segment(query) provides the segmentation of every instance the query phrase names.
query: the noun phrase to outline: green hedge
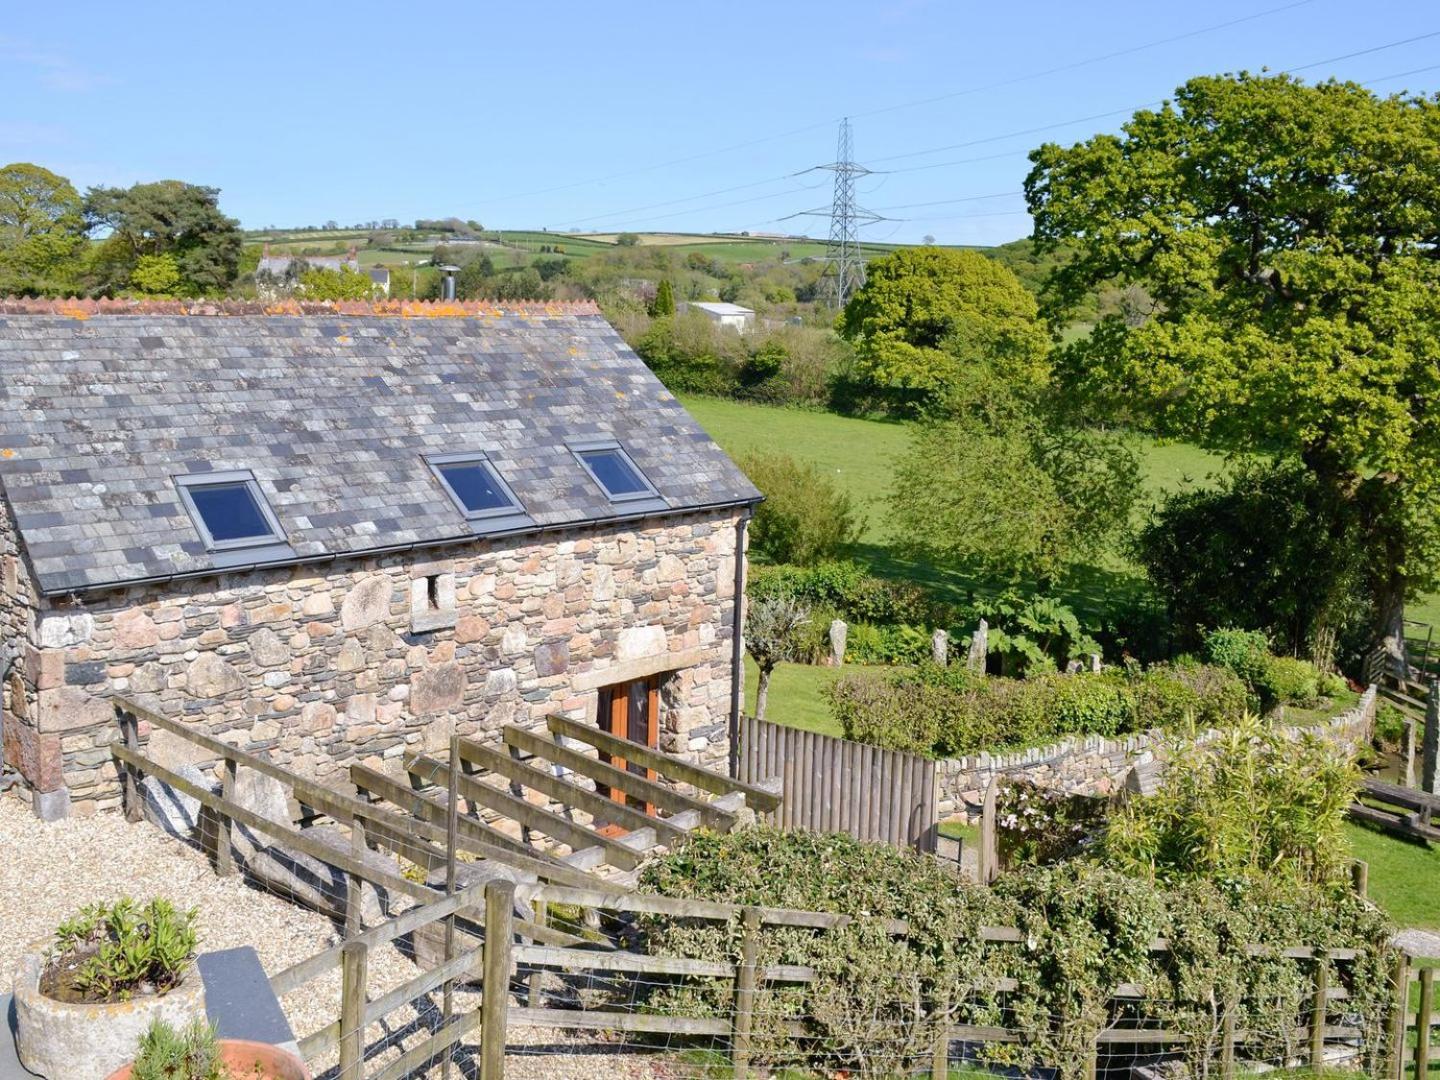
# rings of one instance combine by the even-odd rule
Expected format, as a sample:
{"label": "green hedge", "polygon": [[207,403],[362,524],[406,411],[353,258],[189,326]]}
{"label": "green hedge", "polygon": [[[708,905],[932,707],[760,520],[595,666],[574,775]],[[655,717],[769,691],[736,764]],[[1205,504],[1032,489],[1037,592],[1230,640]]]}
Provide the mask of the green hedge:
{"label": "green hedge", "polygon": [[827,689],[832,711],[848,739],[944,758],[1048,743],[1068,734],[1091,734],[1110,737],[1148,730],[1218,726],[1235,720],[1247,709],[1247,692],[1241,680],[1227,669],[1190,663],[1071,675],[1047,674],[1024,679],[994,678],[973,673],[957,665],[941,668],[926,662],[912,671],[844,676]]}
{"label": "green hedge", "polygon": [[[1239,881],[1192,881],[1173,891],[1079,860],[1004,876],[992,889],[962,883],[957,871],[927,856],[832,835],[752,828],[721,836],[703,832],[645,867],[640,887],[663,895],[850,914],[855,920],[838,931],[767,927],[760,936],[760,964],[804,964],[818,971],[814,983],[771,987],[757,996],[754,1037],[757,1060],[771,1067],[799,1066],[897,1076],[928,1060],[938,1014],[948,1024],[1002,1024],[1032,1030],[1035,1038],[1018,1046],[990,1046],[995,1063],[1056,1066],[1064,1077],[1079,1077],[1096,1032],[1112,1020],[1107,996],[1119,982],[1137,982],[1146,988],[1145,1012],[1193,1036],[1188,1049],[1196,1060],[1219,1052],[1214,1002],[1239,998],[1238,1026],[1256,1033],[1250,1052],[1278,1057],[1290,1027],[1301,1022],[1312,994],[1308,964],[1245,952],[1245,943],[1363,949],[1343,980],[1332,969],[1330,985],[1345,985],[1347,1021],[1360,1028],[1367,1050],[1381,1045],[1388,1002],[1387,922],[1376,909],[1350,894]],[[656,917],[643,923],[649,951],[662,955],[739,962],[740,926]],[[733,1007],[733,980],[720,978],[653,988],[644,1007],[673,1015],[728,1018]],[[981,925],[1017,926],[1024,942],[986,946],[978,940]],[[880,920],[906,920],[908,934],[896,937]],[[1169,954],[1150,952],[1156,937],[1169,939]],[[998,978],[1015,979],[1015,992],[997,992]],[[803,1025],[803,1039],[786,1032],[791,1022]]]}

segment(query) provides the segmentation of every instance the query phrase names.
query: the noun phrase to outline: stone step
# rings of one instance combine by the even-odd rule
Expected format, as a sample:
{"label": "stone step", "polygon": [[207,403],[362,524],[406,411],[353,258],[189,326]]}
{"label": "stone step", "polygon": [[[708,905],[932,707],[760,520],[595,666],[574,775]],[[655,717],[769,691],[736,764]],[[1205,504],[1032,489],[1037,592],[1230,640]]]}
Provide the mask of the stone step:
{"label": "stone step", "polygon": [[617,842],[626,847],[638,852],[647,852],[657,846],[657,837],[654,829],[643,828],[631,831],[618,838]]}

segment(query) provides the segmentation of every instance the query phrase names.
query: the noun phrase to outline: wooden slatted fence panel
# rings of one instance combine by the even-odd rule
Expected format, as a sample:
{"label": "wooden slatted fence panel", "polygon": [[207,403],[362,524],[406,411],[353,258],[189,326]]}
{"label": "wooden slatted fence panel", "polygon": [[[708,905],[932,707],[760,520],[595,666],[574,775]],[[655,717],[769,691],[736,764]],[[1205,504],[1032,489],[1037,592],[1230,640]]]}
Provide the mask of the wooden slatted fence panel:
{"label": "wooden slatted fence panel", "polygon": [[738,779],[754,784],[781,777],[784,783],[783,803],[765,819],[785,828],[845,833],[859,839],[912,847],[933,854],[938,839],[936,770],[934,761],[920,756],[880,748],[743,716],[739,731]]}

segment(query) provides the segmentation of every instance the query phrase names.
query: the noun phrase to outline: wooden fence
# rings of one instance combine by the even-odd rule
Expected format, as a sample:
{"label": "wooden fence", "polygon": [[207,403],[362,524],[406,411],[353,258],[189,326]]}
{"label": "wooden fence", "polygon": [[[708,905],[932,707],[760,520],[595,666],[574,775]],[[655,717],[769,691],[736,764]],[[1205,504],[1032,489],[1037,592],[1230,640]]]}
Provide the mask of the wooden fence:
{"label": "wooden fence", "polygon": [[753,784],[778,777],[783,780],[783,802],[768,818],[783,828],[847,833],[858,839],[911,847],[933,854],[938,840],[936,763],[918,755],[884,749],[743,716],[739,729],[738,778]]}
{"label": "wooden fence", "polygon": [[[513,915],[514,883],[494,880],[409,913],[275,975],[270,982],[277,993],[286,994],[337,967],[343,972],[340,1017],[299,1041],[308,1058],[339,1046],[344,1080],[364,1077],[364,1030],[398,1008],[458,977],[482,986],[481,1007],[449,1018],[432,1034],[380,1068],[370,1080],[395,1080],[419,1071],[478,1027],[480,1080],[502,1080],[507,1030],[527,1027],[665,1037],[663,1047],[675,1052],[691,1044],[727,1054],[735,1077],[755,1076],[752,1034],[759,997],[778,984],[802,986],[818,978],[814,968],[801,964],[760,965],[760,939],[766,927],[807,927],[821,933],[848,924],[849,916],[635,894],[617,894],[558,885],[545,886],[536,906],[582,907],[622,918],[642,916],[737,924],[741,931],[739,962],[642,954],[588,941],[578,948],[526,942]],[[1346,990],[1328,979],[1329,963],[1353,962],[1359,954],[1353,949],[1276,948],[1251,944],[1250,955],[1287,958],[1313,972],[1311,1001],[1283,1035],[1296,1057],[1318,1070],[1330,1049],[1353,1045],[1362,1032],[1345,1012]],[[655,984],[723,980],[730,988],[730,1006],[700,1016],[650,1011],[643,1001],[585,1007],[555,1002],[539,991],[539,980],[546,972],[572,976],[603,973],[638,982],[649,976]],[[367,952],[425,924],[477,905],[484,905],[484,941],[456,953],[451,960],[370,1001],[366,988]],[[1395,994],[1382,1044],[1367,1063],[1373,1075],[1402,1080],[1411,1061],[1423,1071],[1431,1058],[1429,1037],[1411,1038],[1433,1028],[1433,969],[1412,972],[1407,958],[1397,954],[1393,974]],[[936,1002],[915,1019],[928,1033],[924,1057],[930,1076],[941,1079],[977,1045],[1030,1043],[1036,1033],[1003,1025],[954,1023],[952,1004]],[[1100,1031],[1092,1044],[1087,1075],[1095,1076],[1103,1055],[1113,1052],[1150,1053],[1192,1045],[1195,1034],[1139,1021],[1134,1014]],[[1246,1045],[1266,1036],[1242,1028],[1227,1009],[1215,1034],[1213,1076],[1235,1078]],[[980,939],[1000,949],[1023,943],[1026,935],[1014,927],[980,927]],[[1143,1008],[1144,988],[1124,983],[1113,990],[1116,1001]],[[803,1019],[784,1024],[799,1048],[814,1036]],[[1420,1008],[1412,1013],[1406,1002],[1416,977],[1421,984]],[[1012,980],[994,979],[992,988],[1001,995],[1018,988]],[[892,921],[889,932],[903,937],[908,927]],[[1165,953],[1169,943],[1157,938],[1151,951]]]}
{"label": "wooden fence", "polygon": [[[127,703],[120,707],[121,739],[111,746],[123,774],[127,815],[139,818],[139,777],[156,776],[216,812],[222,837],[236,824],[256,830],[344,872],[350,879],[344,941],[271,976],[272,988],[283,997],[338,969],[342,977],[338,1016],[298,1039],[308,1062],[338,1052],[340,1080],[392,1080],[421,1075],[477,1030],[480,1080],[502,1080],[507,1030],[524,1027],[664,1036],[671,1051],[699,1042],[728,1056],[736,1077],[754,1076],[752,1026],[764,994],[813,982],[818,973],[806,964],[762,965],[758,958],[765,927],[805,927],[822,934],[850,923],[847,915],[645,895],[589,884],[573,869],[534,861],[541,884],[533,896],[534,918],[516,917],[514,882],[502,878],[457,890],[455,872],[458,849],[498,861],[516,856],[462,837],[455,790],[451,790],[445,827],[409,818],[319,785]],[[1357,957],[1355,950],[1250,946],[1249,953],[1285,957],[1314,972],[1312,1003],[1284,1035],[1308,1063],[1320,1064],[1328,1048],[1352,1042],[1360,1033],[1344,1012],[1345,986],[1328,983],[1325,959],[1342,964]],[[722,1013],[668,1014],[651,1010],[646,1000],[588,1002],[542,993],[543,977],[603,973],[656,986],[689,980],[728,986],[731,1000]],[[570,933],[552,920],[578,913],[614,927],[633,928],[637,917],[729,923],[741,931],[738,961],[647,954],[640,938]],[[352,828],[352,852],[320,844],[292,825],[265,819],[233,801],[236,766],[252,767],[282,782],[315,813]],[[917,1013],[933,1077],[944,1077],[970,1044],[1024,1043],[1037,1034],[1019,1027],[954,1023],[953,1003],[933,1002]],[[137,722],[140,718],[198,743],[225,763],[225,782],[219,794],[196,785],[147,756],[140,745]],[[438,962],[395,987],[371,996],[368,974],[371,953],[443,920],[446,946]],[[366,1062],[385,1047],[366,1047],[366,1031],[405,1007],[423,1008],[437,992],[445,999],[437,1021],[387,1061]],[[1383,1049],[1384,1077],[1403,1077],[1412,1027],[1408,998],[1414,975],[1402,953],[1395,956],[1395,996]],[[1090,1076],[1103,1052],[1184,1046],[1194,1035],[1130,1019],[1099,1031],[1091,1051]],[[447,866],[444,891],[372,867],[356,855],[368,843],[384,846],[423,867]],[[377,926],[363,926],[356,899],[362,880],[418,901],[418,905]],[[1234,1077],[1239,1049],[1257,1038],[1228,1016],[1216,1045],[1220,1076]],[[1412,1028],[1424,1034],[1413,1057],[1422,1069],[1428,1061],[1434,974],[1420,971],[1421,1004]],[[980,927],[979,940],[998,948],[1013,948],[1027,939],[1017,927]],[[483,988],[479,1008],[451,1008],[452,990],[459,981]],[[797,1018],[784,1029],[799,1047],[809,1045],[809,1025]],[[1143,1004],[1143,987],[1127,984],[1113,988],[1116,999]],[[217,872],[235,873],[224,842],[217,849]],[[1018,988],[1006,979],[988,979],[989,988],[1002,995]],[[885,929],[898,937],[909,933],[907,924],[891,920]],[[1151,951],[1166,952],[1170,944],[1157,938]]]}

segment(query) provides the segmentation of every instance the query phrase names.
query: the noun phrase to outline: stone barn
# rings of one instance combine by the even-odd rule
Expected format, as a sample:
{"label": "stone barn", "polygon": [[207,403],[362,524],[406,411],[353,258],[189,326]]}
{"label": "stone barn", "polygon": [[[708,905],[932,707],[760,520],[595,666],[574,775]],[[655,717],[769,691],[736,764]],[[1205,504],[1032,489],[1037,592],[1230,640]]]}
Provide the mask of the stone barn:
{"label": "stone barn", "polygon": [[[483,737],[508,723],[537,724],[556,712],[712,765],[724,765],[740,709],[745,528],[759,494],[591,305],[260,304],[0,301],[0,481],[3,485],[4,762],[28,783],[41,816],[91,812],[118,803],[118,775],[107,747],[118,731],[109,697],[114,693],[321,780],[357,760],[375,764],[446,743],[452,731]],[[149,753],[182,764],[188,743],[155,731]]]}

